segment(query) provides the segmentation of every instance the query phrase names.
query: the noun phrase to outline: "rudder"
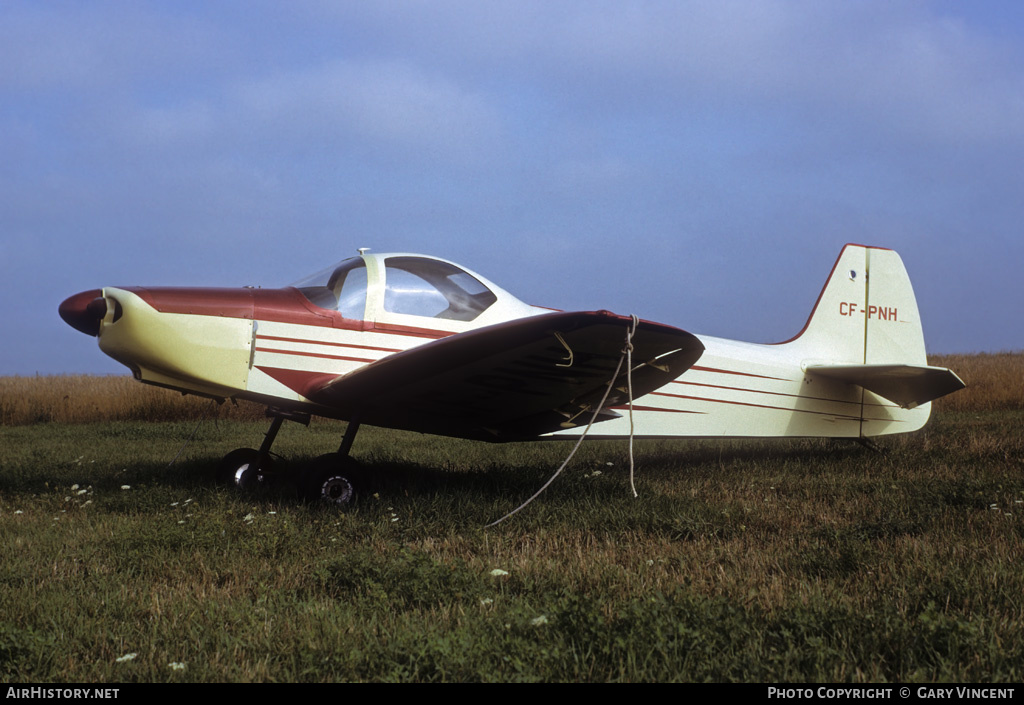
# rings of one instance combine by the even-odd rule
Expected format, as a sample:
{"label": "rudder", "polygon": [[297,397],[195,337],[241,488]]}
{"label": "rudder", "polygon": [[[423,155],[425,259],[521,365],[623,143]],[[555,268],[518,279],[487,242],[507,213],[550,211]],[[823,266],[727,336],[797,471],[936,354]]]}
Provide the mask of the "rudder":
{"label": "rudder", "polygon": [[899,255],[894,250],[849,244],[842,250],[804,328],[798,336],[789,342],[804,356],[825,363],[926,365],[924,338],[915,296],[906,270]]}
{"label": "rudder", "polygon": [[[859,386],[907,410],[916,409],[939,397],[965,387],[962,381],[949,369],[928,366],[920,314],[909,276],[899,255],[894,250],[850,244],[844,247],[803,332],[790,343],[801,357],[803,370],[811,376],[840,381]],[[900,423],[906,431],[924,424],[928,416],[928,408],[912,416],[890,412],[889,424],[875,411],[869,425],[862,406],[862,436],[894,432]]]}

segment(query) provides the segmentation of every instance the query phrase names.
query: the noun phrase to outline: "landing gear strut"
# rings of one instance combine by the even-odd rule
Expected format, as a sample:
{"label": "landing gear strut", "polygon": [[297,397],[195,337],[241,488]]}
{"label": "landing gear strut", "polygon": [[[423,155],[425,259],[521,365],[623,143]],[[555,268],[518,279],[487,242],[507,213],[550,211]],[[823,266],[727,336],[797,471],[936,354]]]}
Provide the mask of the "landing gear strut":
{"label": "landing gear strut", "polygon": [[[300,494],[310,502],[323,503],[338,506],[346,506],[354,502],[359,493],[365,489],[367,476],[365,472],[349,454],[360,425],[357,419],[350,422],[337,452],[320,456],[302,476],[296,479]],[[277,473],[277,465],[270,454],[271,447],[284,421],[291,420],[308,425],[311,419],[308,414],[292,412],[271,408],[266,413],[273,419],[259,450],[244,448],[233,451],[222,460],[218,470],[218,479],[223,483],[241,490],[251,490],[262,486]]]}
{"label": "landing gear strut", "polygon": [[310,415],[268,408],[267,415],[272,417],[272,421],[259,450],[244,448],[233,451],[224,457],[219,466],[217,475],[220,482],[242,490],[251,490],[261,486],[277,473],[277,465],[270,455],[270,449],[284,421],[290,420],[309,425]]}

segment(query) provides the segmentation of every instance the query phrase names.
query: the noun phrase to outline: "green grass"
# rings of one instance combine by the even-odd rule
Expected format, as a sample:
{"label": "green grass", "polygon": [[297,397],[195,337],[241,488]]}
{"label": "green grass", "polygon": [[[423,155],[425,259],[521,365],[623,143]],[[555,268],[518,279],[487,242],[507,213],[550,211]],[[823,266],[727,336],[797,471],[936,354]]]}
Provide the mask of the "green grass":
{"label": "green grass", "polygon": [[[588,441],[563,475],[530,507],[491,530],[484,526],[519,504],[547,479],[570,449],[559,443],[496,446],[366,428],[353,451],[378,480],[348,513],[304,505],[286,484],[245,496],[213,484],[211,470],[230,449],[259,445],[266,422],[206,421],[175,462],[168,465],[197,427],[192,423],[41,424],[0,428],[0,678],[7,682],[342,681],[1015,681],[1024,679],[1024,464],[1023,411],[941,414],[922,434],[885,440],[886,454],[826,441],[724,442],[639,442],[637,499],[630,495],[624,443]],[[310,428],[286,424],[274,448],[293,471],[338,445],[344,424],[315,420]]]}

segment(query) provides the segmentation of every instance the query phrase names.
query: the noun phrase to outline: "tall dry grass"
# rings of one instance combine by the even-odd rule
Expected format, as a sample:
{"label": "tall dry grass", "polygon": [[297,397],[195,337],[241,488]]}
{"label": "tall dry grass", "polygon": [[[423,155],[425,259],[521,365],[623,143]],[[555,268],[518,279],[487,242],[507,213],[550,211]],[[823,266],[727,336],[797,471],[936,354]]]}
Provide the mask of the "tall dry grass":
{"label": "tall dry grass", "polygon": [[219,418],[246,419],[264,418],[263,408],[246,402],[220,404],[219,409],[212,400],[139,383],[129,376],[60,375],[25,377],[0,377],[0,426],[15,426],[49,422],[64,423],[84,423],[100,421],[172,421],[198,418],[215,413]]}
{"label": "tall dry grass", "polygon": [[995,411],[1015,409],[1024,409],[1024,352],[1008,352],[929,356],[929,364],[949,368],[956,372],[967,385],[965,389],[937,400],[934,407],[936,411]]}
{"label": "tall dry grass", "polygon": [[[14,426],[45,422],[78,423],[101,421],[172,421],[193,419],[213,413],[213,401],[139,383],[127,376],[65,375],[67,376],[0,377],[0,426]],[[930,356],[930,364],[952,368],[964,381],[968,388],[936,401],[936,411],[992,411],[1024,408],[1024,351],[962,355]],[[263,418],[263,407],[241,401],[238,405],[227,403],[216,409],[217,417],[243,420]]]}

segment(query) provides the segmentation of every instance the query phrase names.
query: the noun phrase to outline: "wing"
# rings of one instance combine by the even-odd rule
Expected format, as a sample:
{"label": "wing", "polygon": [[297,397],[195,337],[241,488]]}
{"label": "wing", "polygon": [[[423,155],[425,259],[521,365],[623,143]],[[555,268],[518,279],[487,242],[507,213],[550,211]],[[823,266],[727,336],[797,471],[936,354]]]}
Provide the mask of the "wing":
{"label": "wing", "polygon": [[[519,440],[587,422],[606,390],[620,360],[633,319],[604,311],[557,313],[525,318],[454,335],[396,354],[302,392],[313,402],[333,408],[340,416],[374,425],[492,441]],[[641,320],[633,337],[633,397],[639,397],[675,379],[698,359],[705,348],[694,335],[673,327]],[[626,367],[624,363],[602,413],[604,419],[619,416],[607,408],[626,401]]]}

